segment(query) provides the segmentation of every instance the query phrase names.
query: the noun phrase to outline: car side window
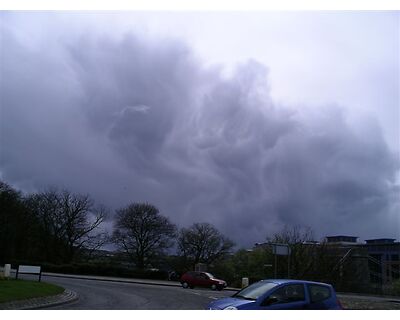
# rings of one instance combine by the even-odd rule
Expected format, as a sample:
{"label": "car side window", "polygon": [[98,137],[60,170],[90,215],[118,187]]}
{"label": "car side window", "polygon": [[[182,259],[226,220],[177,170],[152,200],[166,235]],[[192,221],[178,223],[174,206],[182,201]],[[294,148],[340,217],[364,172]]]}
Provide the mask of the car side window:
{"label": "car side window", "polygon": [[314,303],[322,301],[327,299],[331,297],[331,291],[328,287],[317,285],[308,285],[308,287],[310,294],[310,299],[311,303]]}
{"label": "car side window", "polygon": [[299,301],[304,301],[305,299],[305,295],[304,286],[301,284],[296,284],[294,285],[287,285],[278,289],[270,295],[269,299],[271,298],[276,299],[276,303],[287,303]]}

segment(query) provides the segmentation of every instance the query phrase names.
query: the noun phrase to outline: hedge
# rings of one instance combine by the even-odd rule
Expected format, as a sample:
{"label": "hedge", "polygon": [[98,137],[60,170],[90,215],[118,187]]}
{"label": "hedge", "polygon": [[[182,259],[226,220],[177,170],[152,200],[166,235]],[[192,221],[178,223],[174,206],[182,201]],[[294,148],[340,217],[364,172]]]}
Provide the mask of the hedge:
{"label": "hedge", "polygon": [[43,272],[48,272],[69,274],[90,275],[121,277],[137,278],[141,279],[164,280],[168,280],[168,275],[167,271],[160,270],[158,271],[135,269],[113,263],[82,263],[60,264],[56,264],[22,261],[12,261],[12,267],[16,268],[20,265],[40,265]]}

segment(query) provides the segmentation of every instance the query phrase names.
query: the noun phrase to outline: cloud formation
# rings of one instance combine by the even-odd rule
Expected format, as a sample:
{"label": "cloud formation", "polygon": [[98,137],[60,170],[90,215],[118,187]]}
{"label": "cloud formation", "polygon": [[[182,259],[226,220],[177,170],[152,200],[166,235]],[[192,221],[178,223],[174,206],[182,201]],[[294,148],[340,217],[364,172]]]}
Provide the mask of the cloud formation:
{"label": "cloud formation", "polygon": [[172,39],[148,39],[129,33],[120,38],[93,35],[58,37],[50,31],[45,42],[31,47],[18,40],[12,29],[2,28],[1,32],[0,99],[0,172],[4,180],[27,191],[32,191],[51,185],[67,187],[76,192],[90,193],[97,201],[116,209],[133,201],[150,201],[181,227],[196,222],[210,222],[240,245],[248,246],[287,224],[305,225],[313,228],[317,236],[342,233],[368,238],[373,237],[396,237],[399,233],[399,186],[395,184],[400,162],[387,146],[378,123],[372,120],[355,129],[348,121],[346,109],[334,105],[313,109],[295,109],[275,103],[269,93],[268,68],[252,59],[238,66],[230,76],[223,75],[218,67],[205,67],[186,44]]}

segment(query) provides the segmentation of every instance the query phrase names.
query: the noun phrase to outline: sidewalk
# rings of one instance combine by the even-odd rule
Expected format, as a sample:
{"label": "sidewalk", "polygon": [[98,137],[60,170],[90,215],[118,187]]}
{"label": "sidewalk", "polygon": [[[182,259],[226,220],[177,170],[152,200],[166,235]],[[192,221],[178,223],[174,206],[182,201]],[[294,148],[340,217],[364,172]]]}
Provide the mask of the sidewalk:
{"label": "sidewalk", "polygon": [[337,296],[340,298],[342,297],[349,298],[357,300],[357,299],[364,300],[384,301],[387,302],[399,303],[400,305],[400,297],[398,296],[387,296],[381,295],[365,294],[355,293],[337,292]]}

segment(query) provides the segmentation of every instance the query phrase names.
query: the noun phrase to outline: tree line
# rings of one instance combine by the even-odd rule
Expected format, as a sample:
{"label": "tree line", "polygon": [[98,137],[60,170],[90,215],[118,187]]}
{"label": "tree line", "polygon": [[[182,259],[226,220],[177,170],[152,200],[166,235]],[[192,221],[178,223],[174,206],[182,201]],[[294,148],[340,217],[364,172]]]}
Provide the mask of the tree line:
{"label": "tree line", "polygon": [[55,263],[63,263],[72,261],[82,249],[94,250],[100,247],[108,241],[108,235],[104,232],[99,232],[100,225],[104,222],[106,215],[105,207],[95,205],[94,201],[87,195],[74,194],[66,190],[60,191],[53,188],[44,192],[25,195],[0,180],[0,261],[39,261]]}
{"label": "tree line", "polygon": [[[133,262],[138,269],[143,269],[166,256],[167,251],[174,247],[186,268],[192,268],[198,263],[211,263],[225,256],[234,247],[234,243],[228,238],[223,235],[212,225],[208,223],[195,223],[189,227],[180,229],[166,217],[162,215],[154,205],[147,203],[132,203],[116,211],[112,220],[109,211],[104,206],[96,205],[89,195],[76,194],[66,190],[50,189],[42,192],[25,195],[0,180],[0,264],[12,261],[30,261],[63,264],[81,260],[106,244],[112,244]],[[103,224],[107,219],[113,221],[113,230],[111,234],[104,231]]]}

